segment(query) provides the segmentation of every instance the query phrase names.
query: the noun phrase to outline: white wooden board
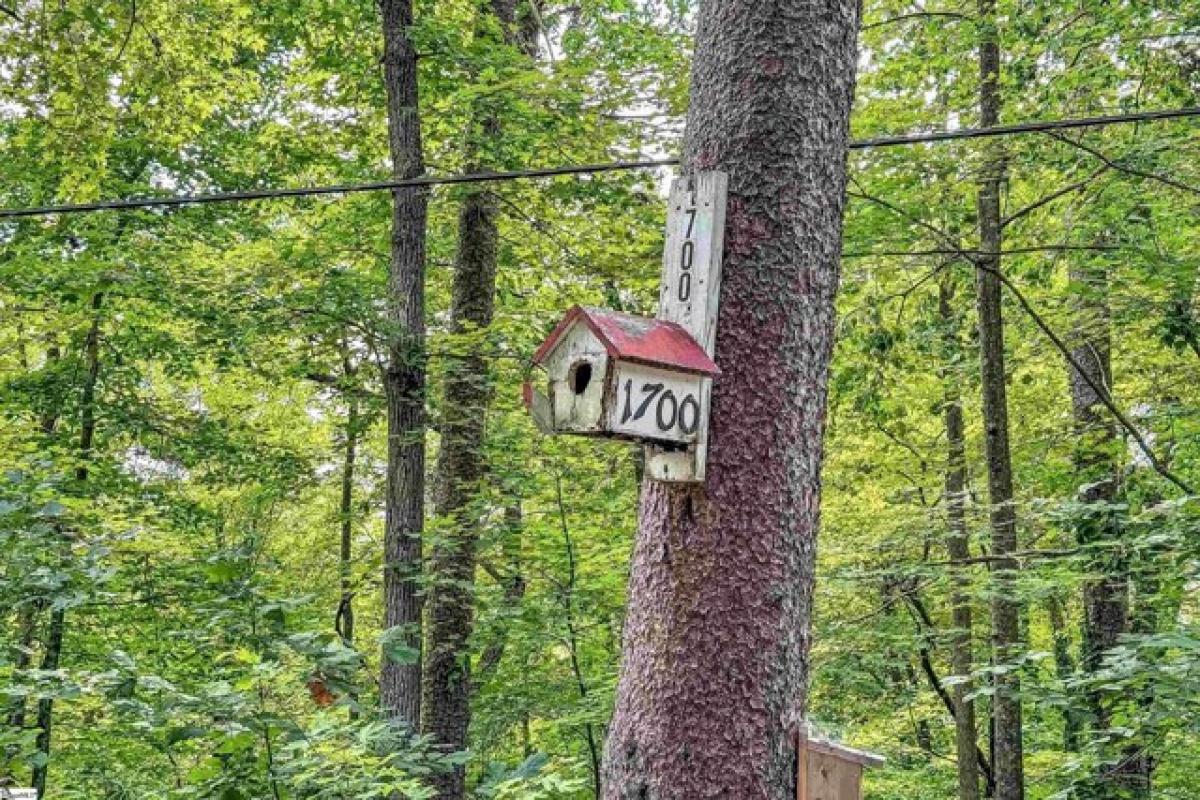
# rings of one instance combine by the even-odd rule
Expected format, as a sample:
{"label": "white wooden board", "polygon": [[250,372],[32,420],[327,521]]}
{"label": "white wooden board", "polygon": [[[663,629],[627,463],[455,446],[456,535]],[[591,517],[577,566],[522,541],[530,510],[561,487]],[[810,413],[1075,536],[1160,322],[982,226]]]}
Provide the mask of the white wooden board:
{"label": "white wooden board", "polygon": [[[714,356],[718,312],[728,179],[724,172],[701,172],[694,176],[677,178],[672,184],[669,201],[658,318],[676,322],[686,329],[700,344],[710,357]],[[646,464],[650,475],[657,480],[699,482],[704,481],[707,450],[711,380],[702,379],[698,399],[702,411],[694,445],[685,452],[665,450],[651,445],[646,449]]]}
{"label": "white wooden board", "polygon": [[615,433],[649,439],[656,439],[689,444],[697,441],[700,424],[706,416],[706,409],[702,406],[704,378],[629,362],[617,362],[615,377],[615,394],[611,400],[608,428]]}
{"label": "white wooden board", "polygon": [[672,185],[669,201],[658,318],[676,322],[689,331],[711,357],[714,350],[721,275],[721,257],[724,237],[727,176],[719,172],[703,172],[692,178],[677,178]]}

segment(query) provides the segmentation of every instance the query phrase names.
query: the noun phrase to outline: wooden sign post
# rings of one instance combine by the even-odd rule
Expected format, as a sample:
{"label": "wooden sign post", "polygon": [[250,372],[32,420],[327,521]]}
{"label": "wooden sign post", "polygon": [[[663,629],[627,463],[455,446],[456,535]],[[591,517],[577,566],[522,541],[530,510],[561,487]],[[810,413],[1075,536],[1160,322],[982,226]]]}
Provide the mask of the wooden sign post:
{"label": "wooden sign post", "polygon": [[[677,323],[691,335],[710,358],[714,358],[720,289],[728,178],[724,172],[700,172],[693,176],[678,177],[672,184],[669,201],[658,318]],[[656,480],[682,482],[702,482],[705,477],[710,412],[711,378],[705,378],[698,389],[699,419],[696,442],[686,449],[673,449],[651,444],[646,447],[646,470]]]}

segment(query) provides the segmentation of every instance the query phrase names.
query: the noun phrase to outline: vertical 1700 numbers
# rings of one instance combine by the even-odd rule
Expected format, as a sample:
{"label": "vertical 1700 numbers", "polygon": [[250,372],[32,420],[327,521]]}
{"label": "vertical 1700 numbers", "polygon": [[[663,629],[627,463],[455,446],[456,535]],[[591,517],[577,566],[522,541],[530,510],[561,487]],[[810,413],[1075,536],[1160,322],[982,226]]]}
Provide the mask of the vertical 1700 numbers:
{"label": "vertical 1700 numbers", "polygon": [[621,423],[640,420],[649,413],[651,406],[655,406],[653,419],[659,431],[670,432],[677,428],[683,435],[689,435],[697,431],[700,415],[700,406],[695,396],[689,392],[681,399],[676,397],[673,391],[665,388],[663,383],[642,382],[639,392],[635,399],[634,383],[633,379],[626,379],[622,390],[624,401]]}

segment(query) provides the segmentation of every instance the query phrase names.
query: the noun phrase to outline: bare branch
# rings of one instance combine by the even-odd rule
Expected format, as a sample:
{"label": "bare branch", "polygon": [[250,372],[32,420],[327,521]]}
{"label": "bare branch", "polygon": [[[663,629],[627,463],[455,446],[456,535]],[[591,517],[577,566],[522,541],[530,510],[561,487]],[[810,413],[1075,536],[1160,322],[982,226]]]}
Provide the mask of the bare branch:
{"label": "bare branch", "polygon": [[[968,251],[960,247],[947,233],[886,200],[869,195],[864,192],[848,192],[849,195],[870,201],[930,232],[977,269],[986,271],[994,275],[1013,296],[1024,311],[1062,354],[1069,364],[1092,389],[1105,407],[1134,441],[1157,473],[1188,495],[1192,495],[1196,492],[1185,482],[1177,476],[1157,457],[1140,431],[1116,405],[1105,387],[1096,383],[1074,356],[1071,351],[1040,314],[1036,311],[1016,285],[1001,271],[985,266],[981,251]],[[1121,169],[1116,165],[1111,165],[1116,169]]]}
{"label": "bare branch", "polygon": [[[919,646],[919,653],[923,671],[931,687],[939,697],[952,719],[957,720],[958,716],[956,705],[944,686],[933,665],[926,634],[935,630],[931,617],[916,592],[906,592],[903,596],[922,636]],[[980,771],[983,775],[988,788],[988,797],[994,792],[994,775],[989,758],[976,745],[976,755]]]}
{"label": "bare branch", "polygon": [[130,0],[130,11],[129,22],[122,41],[114,60],[118,62],[121,60],[131,40],[133,32],[138,20],[137,7],[137,0]]}
{"label": "bare branch", "polygon": [[1200,195],[1200,189],[1160,174],[1142,170],[1119,163],[1113,160],[1100,151],[1080,141],[1059,133],[1046,132],[1051,137],[1085,152],[1101,161],[1108,167],[1126,174],[1158,182],[1170,187],[1192,194]]}
{"label": "bare branch", "polygon": [[1068,194],[1078,191],[1087,187],[1096,179],[1112,168],[1106,164],[1087,177],[1075,183],[1062,188],[1043,197],[1031,204],[1014,212],[1001,220],[1001,229],[1005,228],[1010,224],[1040,208]]}

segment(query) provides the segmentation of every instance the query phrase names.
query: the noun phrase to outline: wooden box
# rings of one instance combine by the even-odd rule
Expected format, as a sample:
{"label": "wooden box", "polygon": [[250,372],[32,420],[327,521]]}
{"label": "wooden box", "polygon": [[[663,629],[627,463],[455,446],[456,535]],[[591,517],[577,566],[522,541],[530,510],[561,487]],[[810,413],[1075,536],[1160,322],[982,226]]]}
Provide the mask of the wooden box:
{"label": "wooden box", "polygon": [[884,758],[801,732],[797,738],[798,767],[797,800],[862,800],[862,776],[864,768],[884,764]]}

